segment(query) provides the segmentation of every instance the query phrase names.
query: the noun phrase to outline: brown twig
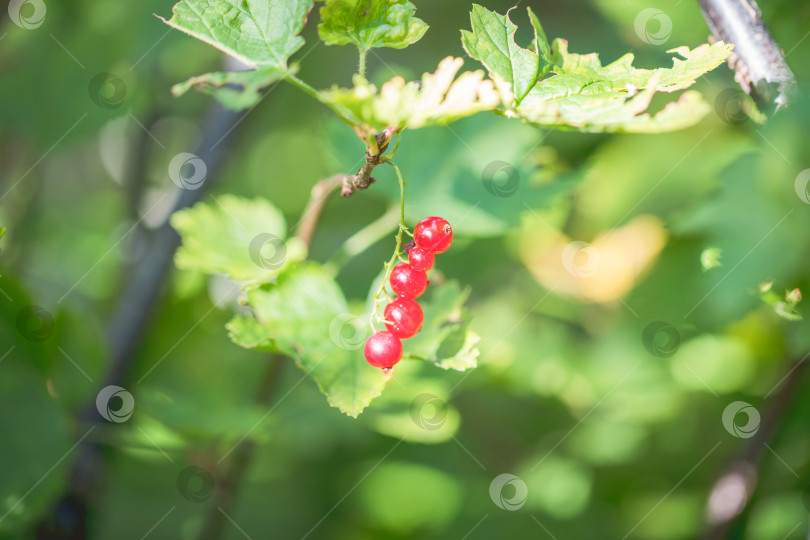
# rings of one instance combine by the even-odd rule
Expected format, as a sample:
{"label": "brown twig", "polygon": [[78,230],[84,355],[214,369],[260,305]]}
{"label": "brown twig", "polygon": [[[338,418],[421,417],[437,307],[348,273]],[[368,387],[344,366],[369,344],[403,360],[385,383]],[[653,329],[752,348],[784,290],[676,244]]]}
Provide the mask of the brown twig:
{"label": "brown twig", "polygon": [[[365,190],[376,181],[371,175],[372,170],[383,161],[382,155],[387,149],[391,139],[397,131],[396,127],[391,126],[369,138],[369,142],[367,148],[365,158],[365,163],[361,169],[353,176],[345,175],[343,181],[343,186],[341,192],[341,196],[346,197],[350,197],[358,190]],[[356,130],[361,139],[363,138],[363,132]]]}
{"label": "brown twig", "polygon": [[[702,538],[706,540],[720,540],[727,537],[747,508],[756,489],[758,476],[758,468],[764,457],[767,446],[774,438],[791,402],[801,387],[802,378],[807,370],[807,356],[791,364],[778,392],[774,394],[764,415],[759,429],[749,442],[724,470],[713,486],[709,501],[709,511],[710,523]],[[711,507],[715,503],[722,505],[721,509]]]}

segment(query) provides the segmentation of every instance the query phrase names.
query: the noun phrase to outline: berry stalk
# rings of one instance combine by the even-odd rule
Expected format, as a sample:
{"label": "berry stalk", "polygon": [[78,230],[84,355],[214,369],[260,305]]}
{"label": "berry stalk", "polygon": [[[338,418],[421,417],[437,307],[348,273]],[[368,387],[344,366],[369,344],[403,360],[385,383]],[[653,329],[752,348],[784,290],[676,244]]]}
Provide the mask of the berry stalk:
{"label": "berry stalk", "polygon": [[391,258],[385,263],[384,267],[385,271],[379,288],[374,295],[374,306],[370,318],[370,323],[373,331],[376,331],[375,321],[385,324],[385,318],[380,316],[380,305],[384,299],[391,299],[385,288],[387,282],[388,282],[395,263],[401,254],[403,232],[408,232],[405,222],[405,182],[401,172],[397,165],[388,158],[383,160],[394,169],[400,188],[400,220],[398,230],[396,236],[396,244],[394,252]]}

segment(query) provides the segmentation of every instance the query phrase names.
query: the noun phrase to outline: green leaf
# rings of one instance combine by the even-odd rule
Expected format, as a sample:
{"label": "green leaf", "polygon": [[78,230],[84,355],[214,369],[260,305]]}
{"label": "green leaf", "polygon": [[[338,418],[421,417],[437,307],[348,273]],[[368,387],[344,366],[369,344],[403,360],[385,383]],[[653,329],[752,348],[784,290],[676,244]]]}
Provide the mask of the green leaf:
{"label": "green leaf", "polygon": [[313,4],[313,0],[182,0],[173,6],[173,16],[168,20],[162,19],[167,24],[209,44],[236,58],[249,67],[269,66],[284,70],[289,57],[304,45],[304,40],[298,35],[303,28],[307,15]]}
{"label": "green leaf", "polygon": [[412,357],[429,361],[441,368],[462,371],[476,367],[479,354],[477,347],[479,336],[467,328],[471,319],[462,308],[470,292],[469,288],[461,289],[457,282],[450,282],[435,289],[429,301],[422,303],[425,323],[419,333],[405,343],[405,354]]}
{"label": "green leaf", "polygon": [[171,223],[181,236],[183,244],[175,255],[175,262],[178,268],[211,274],[221,273],[249,288],[269,281],[291,265],[306,258],[306,248],[302,242],[294,237],[284,242],[287,230],[283,215],[269,202],[262,199],[245,199],[225,194],[212,204],[198,203],[194,207],[176,212],[171,219]]}
{"label": "green leaf", "polygon": [[580,55],[567,53],[567,41],[558,39],[554,41],[555,75],[538,82],[515,111],[517,116],[534,124],[559,127],[570,127],[589,132],[627,132],[654,133],[681,129],[696,124],[711,110],[697,91],[686,92],[676,101],[667,104],[653,116],[648,111],[652,99],[657,91],[671,92],[691,86],[699,76],[718,66],[730,54],[731,46],[720,42],[711,45],[705,44],[691,50],[685,47],[671,50],[682,56],[684,60],[674,59],[674,67],[654,70],[640,69],[632,67],[633,55],[629,54],[606,66],[602,66],[596,54]]}
{"label": "green leaf", "polygon": [[320,100],[337,111],[357,126],[368,132],[382,130],[389,126],[406,127],[413,129],[434,125],[443,125],[483,110],[489,110],[498,105],[500,99],[491,81],[485,80],[483,71],[465,72],[456,77],[463,63],[461,58],[447,57],[440,62],[435,73],[424,73],[421,82],[407,82],[401,77],[395,77],[383,84],[380,90],[360,76],[354,78],[354,88],[348,89],[335,87],[317,94]]}
{"label": "green leaf", "polygon": [[[530,49],[525,49],[517,45],[514,39],[517,26],[512,23],[508,15],[500,15],[474,3],[470,16],[472,31],[462,30],[462,44],[468,55],[484,64],[493,79],[508,85],[504,88],[514,99],[514,105],[518,105],[524,98],[534,85],[551,67],[551,57],[548,43],[541,25],[532,11],[528,8],[529,15],[535,31],[535,38]],[[511,105],[512,99],[506,98],[504,102]]]}
{"label": "green leaf", "polygon": [[234,72],[214,72],[192,77],[186,81],[176,84],[172,88],[172,93],[177,97],[186,93],[190,88],[194,87],[198,90],[211,95],[217,99],[226,107],[232,110],[242,110],[253,106],[261,100],[260,90],[281,79],[286,75],[295,71],[294,66],[286,71],[274,67]]}
{"label": "green leaf", "polygon": [[[522,49],[513,40],[517,28],[508,18],[474,4],[471,14],[472,32],[462,32],[462,44],[469,55],[483,63],[500,89],[502,102],[507,106],[506,116],[517,117],[537,125],[591,132],[629,132],[654,133],[686,128],[696,123],[711,110],[698,92],[690,91],[652,115],[648,109],[656,92],[672,92],[688,88],[701,76],[720,65],[730,53],[733,46],[722,42],[702,45],[694,49],[680,47],[669,51],[683,57],[674,59],[672,68],[642,69],[633,67],[634,56],[628,53],[609,65],[603,66],[596,53],[582,55],[569,53],[567,41],[558,38],[549,50],[545,34],[536,16],[529,10],[529,16],[535,32],[534,44],[528,49]],[[504,82],[512,92],[503,92]],[[544,77],[550,66],[552,75]]]}
{"label": "green leaf", "polygon": [[[248,302],[255,314],[255,320],[265,332],[265,342],[272,339],[280,352],[295,358],[297,365],[315,380],[319,388],[327,397],[329,404],[356,418],[373,399],[381,394],[388,378],[381,371],[369,366],[363,357],[362,346],[364,339],[354,338],[344,341],[341,335],[342,325],[352,318],[344,296],[334,280],[316,263],[308,263],[288,270],[279,276],[277,284],[253,289],[248,294]],[[237,343],[243,346],[256,338],[246,337],[254,334],[255,327],[250,327],[238,316],[228,325],[232,335],[238,338]],[[368,322],[364,317],[355,330],[368,332]]]}
{"label": "green leaf", "polygon": [[379,47],[404,48],[422,38],[429,27],[424,21],[414,16],[417,7],[407,0],[328,0],[320,10],[322,22],[318,27],[320,38],[328,45],[337,45],[354,44],[363,52]]}
{"label": "green leaf", "polygon": [[578,94],[598,94],[614,91],[628,91],[627,87],[646,88],[651,86],[661,92],[671,92],[687,88],[695,83],[698,78],[723,63],[733,49],[733,45],[720,42],[701,45],[691,50],[685,46],[672,49],[666,52],[675,53],[684,59],[673,58],[673,68],[643,69],[633,67],[634,54],[629,53],[603,67],[597,53],[581,55],[568,52],[568,42],[563,39],[556,39],[553,44],[555,71],[558,77],[552,77],[537,84],[536,90],[543,91],[546,86],[553,89],[566,88]]}

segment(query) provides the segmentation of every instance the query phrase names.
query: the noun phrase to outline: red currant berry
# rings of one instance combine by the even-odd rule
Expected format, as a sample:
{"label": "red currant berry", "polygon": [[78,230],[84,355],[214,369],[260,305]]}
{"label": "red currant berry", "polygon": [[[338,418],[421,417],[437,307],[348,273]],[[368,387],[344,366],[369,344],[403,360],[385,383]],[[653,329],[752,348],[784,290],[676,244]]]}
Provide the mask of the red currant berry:
{"label": "red currant berry", "polygon": [[408,254],[409,263],[417,270],[426,272],[433,267],[435,260],[433,253],[421,247],[413,247]]}
{"label": "red currant berry", "polygon": [[452,243],[452,229],[449,223],[445,219],[433,216],[425,218],[417,224],[414,230],[414,240],[416,245],[435,254],[444,252],[449,248]]}
{"label": "red currant berry", "polygon": [[423,294],[427,286],[427,277],[425,272],[416,269],[408,263],[400,263],[393,268],[390,278],[390,283],[393,291],[400,297],[413,299],[418,297]]}
{"label": "red currant berry", "polygon": [[379,331],[370,336],[366,342],[364,349],[365,357],[369,364],[377,368],[389,369],[399,362],[403,353],[403,348],[401,342],[395,335],[390,332],[384,331]]}
{"label": "red currant berry", "polygon": [[413,300],[405,298],[398,298],[387,305],[384,311],[384,318],[391,323],[386,323],[386,328],[397,337],[401,339],[409,338],[416,334],[421,328],[423,322],[424,316],[421,308],[417,302]]}

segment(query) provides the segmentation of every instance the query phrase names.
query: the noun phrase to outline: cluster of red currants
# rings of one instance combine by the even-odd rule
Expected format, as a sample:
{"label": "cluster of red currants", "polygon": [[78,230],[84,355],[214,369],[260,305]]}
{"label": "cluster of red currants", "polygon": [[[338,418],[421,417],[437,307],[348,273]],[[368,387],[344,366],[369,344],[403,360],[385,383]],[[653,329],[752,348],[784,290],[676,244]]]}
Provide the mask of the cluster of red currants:
{"label": "cluster of red currants", "polygon": [[388,370],[401,360],[403,353],[403,347],[400,339],[410,338],[421,329],[424,316],[421,308],[415,299],[423,294],[429,282],[426,273],[433,266],[435,254],[445,252],[452,244],[452,228],[445,219],[438,217],[427,217],[418,223],[414,230],[414,245],[408,253],[408,263],[401,263],[395,266],[391,272],[390,279],[391,288],[398,297],[385,307],[384,314],[387,331],[376,332],[367,339],[364,350],[366,360],[373,366]]}

